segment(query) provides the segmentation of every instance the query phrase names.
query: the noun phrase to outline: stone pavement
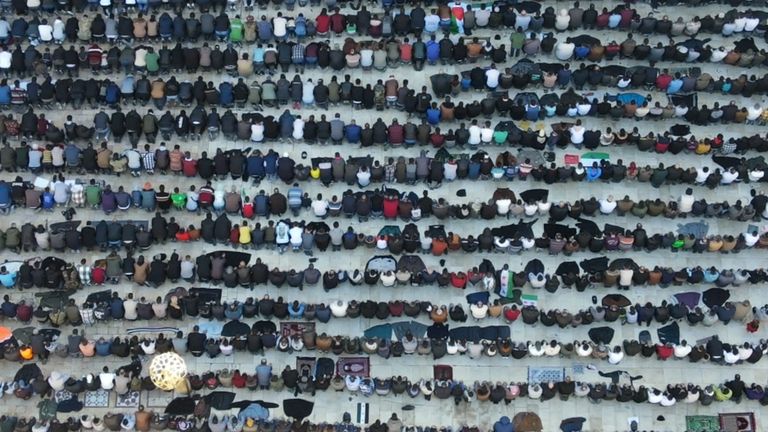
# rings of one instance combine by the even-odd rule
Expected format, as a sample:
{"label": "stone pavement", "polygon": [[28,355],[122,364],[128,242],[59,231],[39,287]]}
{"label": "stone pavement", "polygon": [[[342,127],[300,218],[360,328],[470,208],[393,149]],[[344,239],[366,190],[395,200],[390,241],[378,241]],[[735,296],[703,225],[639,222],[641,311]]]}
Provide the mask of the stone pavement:
{"label": "stone pavement", "polygon": [[[561,419],[573,416],[587,417],[585,431],[626,431],[628,417],[639,417],[642,430],[684,431],[686,415],[714,415],[719,412],[755,411],[759,427],[768,421],[757,403],[716,403],[710,406],[677,404],[672,410],[649,404],[590,403],[587,399],[553,400],[542,403],[523,398],[507,406],[476,402],[456,407],[449,401],[414,399],[390,396],[365,398],[329,391],[310,397],[315,403],[312,421],[338,421],[344,411],[354,413],[357,402],[370,402],[370,419],[386,418],[394,411],[409,424],[443,426],[475,423],[488,430],[499,416],[530,410],[541,415],[545,431],[556,431]],[[737,373],[747,382],[765,383],[767,362],[731,367],[681,361],[661,361],[636,357],[626,359],[616,368],[602,362],[596,365],[602,370],[622,369],[643,377],[643,385],[663,387],[668,383],[689,382],[699,384],[724,382]],[[406,299],[427,300],[443,304],[465,302],[464,292],[451,288],[423,287],[397,287],[389,288],[345,285],[328,294],[315,287],[299,292],[290,288],[224,289],[223,300],[242,300],[267,294],[313,303],[354,296],[376,300]],[[529,366],[562,366],[574,380],[601,381],[596,371],[585,369],[579,359],[526,359],[519,361],[497,357],[473,360],[453,355],[438,362],[453,365],[454,377],[469,383],[478,380],[526,381]],[[623,182],[618,184],[558,184],[550,187],[550,201],[573,200],[579,198],[628,195],[634,199],[675,199],[686,189],[682,186],[664,186],[656,190],[648,184]],[[668,251],[626,254],[642,265],[696,266],[727,268],[763,268],[766,250],[752,250],[736,255],[672,253]],[[329,156],[331,152],[357,156],[368,154],[380,160],[393,156],[417,156],[419,149],[396,149],[309,146],[305,144],[273,143],[272,147],[297,159],[304,150],[310,157]],[[519,269],[534,257],[542,260],[550,273],[566,258],[531,252],[516,256],[492,254],[467,255],[462,252],[445,256],[448,270],[464,270],[487,257],[499,268],[505,263]],[[517,193],[543,184],[528,182],[499,183],[459,181],[430,192],[434,198],[443,197],[452,202],[469,199],[486,200],[496,187],[507,186]],[[372,376],[405,375],[412,379],[432,376],[433,358],[413,355],[393,359],[371,358]],[[589,307],[592,294],[599,297],[614,291],[596,287],[582,293],[562,289],[553,294],[528,288],[525,292],[538,294],[540,307],[576,310]],[[740,322],[710,327],[681,325],[681,337],[693,342],[716,333],[726,342],[757,341],[765,336],[765,325],[757,334],[748,334]],[[640,153],[634,149],[609,148],[610,155],[640,164],[677,163],[682,166],[714,166],[709,156]],[[586,340],[588,328],[549,328],[541,326],[525,326],[519,322],[512,325],[512,340]],[[202,358],[184,357],[191,371],[238,369],[251,373],[260,359],[242,352],[229,357]],[[428,67],[420,74],[405,66],[387,73],[344,71],[369,83],[389,75],[410,79],[412,89],[427,85],[427,75],[441,71],[451,73],[469,69],[469,65]],[[75,375],[125,364],[125,360],[92,358],[77,361],[53,359],[41,368],[47,374],[55,370]],[[317,268],[362,268],[375,251],[359,247],[353,251],[317,253]],[[318,332],[356,336],[380,321],[360,319],[335,319],[326,324],[317,323]],[[189,186],[189,179],[156,175],[152,177],[103,177],[107,182],[131,189],[148,181],[168,188]],[[583,121],[587,128],[638,128],[641,132],[665,130],[675,122],[639,122],[589,118]],[[748,200],[752,185],[740,184],[711,190],[695,187],[695,196],[715,200]],[[634,302],[659,302],[689,287],[642,287],[623,293]],[[254,255],[279,268],[305,269],[309,260],[302,254],[260,251]],[[730,136],[766,132],[765,126],[732,125],[707,127],[691,126],[695,136],[710,136],[720,132]],[[353,111],[350,107],[336,107],[344,119],[356,118],[358,124],[404,117],[400,112]],[[60,221],[62,216],[19,209],[0,223],[2,227],[32,219],[39,223]],[[499,219],[489,221],[449,220],[445,228],[463,233],[479,233],[486,226],[500,226],[509,222]],[[182,143],[182,149],[196,153],[244,146],[221,139]],[[126,328],[144,325],[115,322],[84,329],[89,338],[124,335]],[[767,303],[768,296],[762,286],[731,288],[733,300],[750,299],[755,306]],[[218,249],[206,244],[180,245],[170,243],[150,249],[150,255],[179,248],[179,253],[196,255]],[[156,290],[121,281],[113,290],[150,298],[165,294],[170,285]],[[30,415],[34,401],[22,401],[6,394],[1,411],[5,414]],[[746,230],[748,223],[709,219],[710,233],[737,234]],[[648,218],[641,221],[649,232],[675,231],[678,224],[692,221]],[[662,12],[671,16],[713,13],[724,6],[710,5],[695,9],[666,7]],[[214,185],[228,190],[232,184],[250,194],[283,186],[264,181],[258,188],[228,180]],[[377,233],[385,221],[340,220],[342,225],[351,224],[358,231]],[[742,105],[766,101],[713,94],[699,94],[699,104],[734,99]],[[325,197],[345,191],[346,185],[332,185],[329,190],[313,182],[301,186],[312,196],[321,191]],[[295,363],[295,355],[270,351],[267,356],[276,370]],[[616,330],[614,342],[637,337],[641,327],[613,325]],[[733,66],[706,64],[701,67],[715,76],[742,72]],[[249,398],[280,402],[289,393],[261,392]],[[16,364],[0,363],[0,380],[9,380],[18,368]],[[601,217],[599,222],[633,226],[637,218]],[[98,220],[104,217],[99,211],[78,210],[77,220]],[[624,39],[623,33],[595,31],[589,33],[606,41]],[[90,122],[96,111],[87,108],[73,114],[76,121]],[[110,216],[115,218],[148,219],[152,216],[133,209],[130,213]],[[34,291],[7,291],[13,300],[33,298]],[[61,122],[69,110],[56,110],[45,113],[53,122]],[[199,223],[199,216],[172,213],[180,222]],[[430,255],[422,256],[428,267],[439,268],[439,259]],[[307,71],[302,78],[328,77],[328,71]],[[96,288],[86,288],[74,296],[80,301]],[[422,191],[423,185],[397,186],[401,190]],[[556,150],[558,162],[575,149]],[[466,188],[469,198],[456,198],[456,190]],[[188,319],[179,325],[187,332],[195,322]],[[423,230],[435,220],[426,218],[417,224]],[[635,5],[642,14],[651,10],[646,4]],[[461,94],[459,100],[478,98],[477,94]],[[611,2],[597,2],[598,9],[615,5]],[[544,220],[535,224],[534,233],[540,234]],[[2,258],[14,260],[19,258],[6,251]],[[665,102],[665,96],[654,92],[652,98]],[[405,404],[415,405],[415,411],[402,411]],[[591,253],[580,253],[576,260],[592,257]],[[108,409],[88,409],[88,413],[102,413]],[[556,2],[557,7],[571,7],[569,2]],[[0,173],[0,177],[9,181],[14,175]],[[104,255],[85,254],[91,261]],[[723,37],[711,36],[715,46]],[[594,96],[600,98],[606,89],[601,88]],[[304,109],[301,115],[321,112]],[[655,420],[660,413],[667,419],[662,422]],[[640,62],[622,61],[627,67]],[[267,110],[269,114],[279,115],[279,110]],[[655,341],[655,322],[650,329]],[[222,77],[205,77],[216,82]],[[12,328],[21,324],[6,322]],[[315,9],[305,15],[316,16]],[[663,39],[654,35],[652,42]],[[67,255],[63,259],[80,258]]]}

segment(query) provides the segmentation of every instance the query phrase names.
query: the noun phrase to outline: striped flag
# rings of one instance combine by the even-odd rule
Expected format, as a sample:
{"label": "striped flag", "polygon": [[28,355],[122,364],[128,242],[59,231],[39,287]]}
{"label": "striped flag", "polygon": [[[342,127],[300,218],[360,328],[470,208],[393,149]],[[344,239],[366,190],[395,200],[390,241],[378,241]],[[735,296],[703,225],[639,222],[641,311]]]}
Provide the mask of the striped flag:
{"label": "striped flag", "polygon": [[514,278],[514,272],[507,270],[501,270],[500,273],[500,285],[499,296],[506,298],[513,298],[514,296],[513,290],[514,286],[513,280]]}
{"label": "striped flag", "polygon": [[358,402],[357,405],[357,423],[362,424],[369,424],[369,403]]}

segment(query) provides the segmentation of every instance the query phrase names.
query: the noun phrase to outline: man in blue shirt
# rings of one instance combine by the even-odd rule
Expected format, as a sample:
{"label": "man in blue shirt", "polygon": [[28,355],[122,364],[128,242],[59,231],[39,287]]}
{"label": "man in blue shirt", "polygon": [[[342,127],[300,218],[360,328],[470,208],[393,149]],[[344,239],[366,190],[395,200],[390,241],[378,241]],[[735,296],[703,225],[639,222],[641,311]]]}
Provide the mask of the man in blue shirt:
{"label": "man in blue shirt", "polygon": [[[49,212],[52,212],[55,206],[55,201],[54,196],[49,187],[46,187],[42,195],[42,209]],[[0,198],[0,208],[3,208],[2,198]]]}
{"label": "man in blue shirt", "polygon": [[8,214],[12,209],[11,188],[9,184],[3,180],[0,180],[0,213],[4,214]]}
{"label": "man in blue shirt", "polygon": [[359,143],[361,135],[361,126],[357,125],[354,119],[352,119],[349,124],[345,126],[345,137],[348,142],[352,144],[356,144]]}
{"label": "man in blue shirt", "polygon": [[433,33],[430,38],[430,39],[426,44],[426,50],[427,60],[430,65],[435,65],[439,59],[440,55],[439,43],[436,41],[436,37]]}
{"label": "man in blue shirt", "polygon": [[303,198],[303,193],[298,183],[294,183],[292,188],[289,189],[287,195],[287,200],[289,209],[293,212],[294,216],[298,216],[299,212],[302,206]]}
{"label": "man in blue shirt", "polygon": [[261,390],[265,390],[269,389],[272,373],[272,368],[271,364],[268,364],[266,359],[262,359],[260,365],[256,367],[256,374],[258,383]]}
{"label": "man in blue shirt", "polygon": [[426,117],[429,124],[433,126],[439,124],[441,119],[441,112],[436,103],[437,102],[433,102],[426,112]]}
{"label": "man in blue shirt", "polygon": [[676,73],[674,78],[670,83],[667,88],[667,93],[669,94],[673,94],[678,93],[681,89],[683,85],[683,81],[681,77],[680,73]]}
{"label": "man in blue shirt", "polygon": [[253,184],[257,184],[264,178],[265,174],[265,167],[264,158],[259,150],[254,150],[248,157],[246,161],[246,168],[248,176],[253,180]]}
{"label": "man in blue shirt", "polygon": [[271,149],[270,149],[267,154],[264,158],[266,176],[268,180],[275,180],[277,173],[277,162],[279,158],[278,154]]}
{"label": "man in blue shirt", "polygon": [[16,277],[16,273],[9,273],[5,266],[1,266],[0,269],[0,282],[5,288],[12,289],[15,285]]}

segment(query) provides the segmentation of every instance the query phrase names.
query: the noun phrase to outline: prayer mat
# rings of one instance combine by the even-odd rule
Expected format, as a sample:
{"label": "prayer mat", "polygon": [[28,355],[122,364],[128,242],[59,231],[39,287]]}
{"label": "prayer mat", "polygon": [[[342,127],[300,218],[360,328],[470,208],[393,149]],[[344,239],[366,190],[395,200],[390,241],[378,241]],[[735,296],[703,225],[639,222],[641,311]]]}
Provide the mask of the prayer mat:
{"label": "prayer mat", "polygon": [[435,380],[453,380],[452,368],[450,365],[433,365],[433,375]]}
{"label": "prayer mat", "polygon": [[712,416],[696,415],[694,416],[686,416],[686,430],[689,432],[714,432],[719,431],[720,428],[718,416]]}
{"label": "prayer mat", "polygon": [[280,331],[281,335],[286,337],[297,336],[302,336],[305,331],[313,332],[315,329],[315,322],[290,322],[284,321],[280,323]]}
{"label": "prayer mat", "polygon": [[349,375],[363,377],[369,377],[370,371],[370,361],[369,357],[342,357],[337,360],[336,367],[336,374],[343,376]]}
{"label": "prayer mat", "polygon": [[305,376],[314,377],[315,373],[316,361],[316,357],[296,357],[296,369],[300,376]]}
{"label": "prayer mat", "polygon": [[94,391],[86,391],[84,397],[84,406],[87,408],[105,408],[109,406],[110,395],[108,390],[99,389]]}
{"label": "prayer mat", "polygon": [[122,395],[117,395],[115,405],[116,408],[138,408],[140,401],[140,391],[130,391]]}
{"label": "prayer mat", "polygon": [[55,395],[54,396],[54,400],[58,403],[62,403],[60,402],[68,400],[72,399],[73,395],[70,391],[66,390],[62,390],[56,391]]}
{"label": "prayer mat", "polygon": [[561,367],[528,367],[528,383],[538,383],[559,382],[563,381],[565,377],[565,369]]}
{"label": "prayer mat", "polygon": [[154,334],[161,333],[167,333],[171,334],[175,336],[180,330],[179,328],[175,327],[138,327],[136,328],[131,328],[127,329],[127,334],[150,333]]}
{"label": "prayer mat", "polygon": [[743,413],[731,413],[719,414],[720,428],[720,432],[757,432],[756,424],[754,414],[750,412],[745,412]]}

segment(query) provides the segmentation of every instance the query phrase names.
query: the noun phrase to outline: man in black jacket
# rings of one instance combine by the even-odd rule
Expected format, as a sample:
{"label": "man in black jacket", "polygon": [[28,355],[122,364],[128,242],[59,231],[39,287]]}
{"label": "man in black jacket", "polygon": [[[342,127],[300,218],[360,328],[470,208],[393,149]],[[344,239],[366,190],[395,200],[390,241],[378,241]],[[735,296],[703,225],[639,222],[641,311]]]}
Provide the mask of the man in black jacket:
{"label": "man in black jacket", "polygon": [[206,336],[199,331],[199,327],[195,325],[192,332],[187,335],[187,349],[193,356],[198,357],[202,356],[205,349]]}

